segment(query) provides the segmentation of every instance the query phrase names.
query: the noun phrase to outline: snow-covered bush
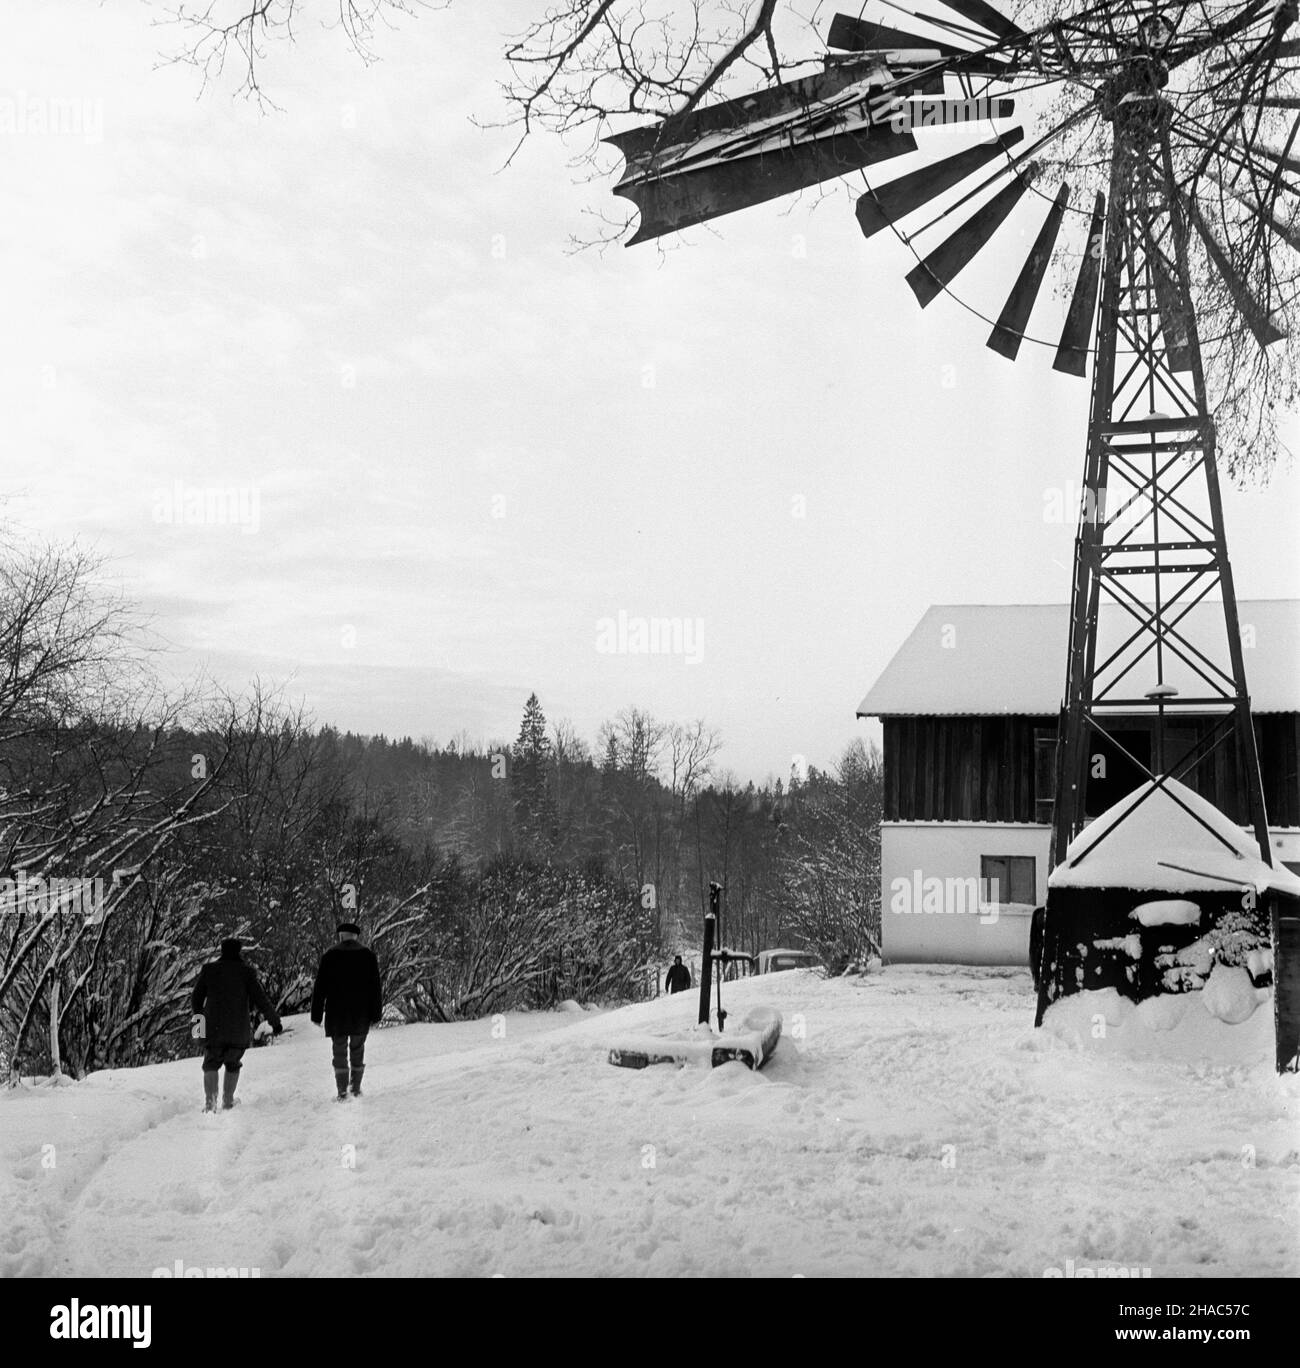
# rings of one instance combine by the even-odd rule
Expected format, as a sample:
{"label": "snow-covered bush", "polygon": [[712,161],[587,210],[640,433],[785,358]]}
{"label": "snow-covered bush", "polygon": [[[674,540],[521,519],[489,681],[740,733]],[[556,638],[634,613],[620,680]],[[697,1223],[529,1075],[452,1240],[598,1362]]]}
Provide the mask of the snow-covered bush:
{"label": "snow-covered bush", "polygon": [[880,954],[880,824],[884,768],[878,750],[867,750],[859,740],[847,749],[834,775],[813,770],[804,784],[793,786],[782,871],[787,923],[798,941],[820,958],[828,974],[838,976]]}
{"label": "snow-covered bush", "polygon": [[450,920],[433,929],[433,948],[427,975],[412,998],[415,1014],[437,1020],[463,1019],[517,1007],[553,1007],[563,1000],[598,1001],[644,996],[645,978],[637,972],[649,955],[652,927],[635,888],[609,876],[593,862],[578,867],[541,865],[526,860],[498,859],[469,883],[466,900]]}

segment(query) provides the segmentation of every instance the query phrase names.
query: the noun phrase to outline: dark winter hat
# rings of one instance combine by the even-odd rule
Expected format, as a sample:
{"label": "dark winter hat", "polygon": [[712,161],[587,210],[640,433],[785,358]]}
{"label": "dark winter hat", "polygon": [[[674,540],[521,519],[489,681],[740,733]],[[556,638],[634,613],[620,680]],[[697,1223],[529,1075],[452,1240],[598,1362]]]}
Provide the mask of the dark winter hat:
{"label": "dark winter hat", "polygon": [[353,922],[343,922],[338,924],[337,931],[340,934],[347,934],[360,935],[361,929],[359,925]]}
{"label": "dark winter hat", "polygon": [[221,950],[222,954],[227,956],[238,955],[242,947],[242,941],[237,938],[227,938],[222,940],[221,945]]}

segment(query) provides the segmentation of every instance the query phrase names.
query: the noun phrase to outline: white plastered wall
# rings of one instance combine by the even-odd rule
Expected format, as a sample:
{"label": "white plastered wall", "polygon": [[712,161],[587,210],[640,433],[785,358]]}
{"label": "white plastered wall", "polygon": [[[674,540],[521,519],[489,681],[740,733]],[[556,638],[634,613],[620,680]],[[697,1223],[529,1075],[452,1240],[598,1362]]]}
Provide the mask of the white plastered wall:
{"label": "white plastered wall", "polygon": [[[1045,902],[1051,829],[1044,825],[996,823],[882,823],[882,938],[887,962],[935,962],[1027,966],[1031,907],[975,905],[962,888],[954,899],[955,881],[979,880],[982,856],[1033,856],[1036,861],[1036,903]],[[929,880],[942,881],[943,897],[937,897],[938,887]],[[925,910],[937,903],[944,910]]]}
{"label": "white plastered wall", "polygon": [[[995,823],[918,822],[882,823],[882,938],[886,961],[1005,965],[1027,965],[1031,910],[1028,906],[981,907],[962,896],[954,900],[948,881],[979,879],[982,856],[1030,855],[1036,858],[1036,904],[1046,903],[1050,831],[1046,825]],[[1300,863],[1300,829],[1272,828],[1270,832],[1273,862]],[[926,880],[939,880],[945,885],[941,898],[935,885],[927,885]],[[926,912],[927,903],[938,903],[944,910]],[[892,910],[899,904],[910,910]]]}

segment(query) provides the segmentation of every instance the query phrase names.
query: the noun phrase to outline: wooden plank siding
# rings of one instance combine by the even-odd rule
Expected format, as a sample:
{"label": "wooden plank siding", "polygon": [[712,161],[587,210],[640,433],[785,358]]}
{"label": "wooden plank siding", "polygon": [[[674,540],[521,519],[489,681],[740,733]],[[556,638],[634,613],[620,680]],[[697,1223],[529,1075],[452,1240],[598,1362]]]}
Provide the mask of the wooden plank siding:
{"label": "wooden plank siding", "polygon": [[[882,718],[884,737],[884,818],[888,821],[946,821],[1035,822],[1037,797],[1035,782],[1035,735],[1040,729],[1055,730],[1055,716],[888,716]],[[1300,827],[1300,712],[1257,715],[1254,722],[1269,825]],[[1232,743],[1225,743],[1185,781],[1236,822],[1246,823],[1242,766]],[[1116,730],[1147,728],[1149,720],[1137,717],[1116,723]],[[1213,727],[1211,720],[1187,719],[1203,737]]]}
{"label": "wooden plank siding", "polygon": [[1300,713],[1263,714],[1254,718],[1266,806],[1270,825],[1300,827]]}
{"label": "wooden plank siding", "polygon": [[1056,717],[888,717],[884,718],[884,815],[886,820],[932,820],[1034,822],[1034,734],[1037,727],[1055,728]]}

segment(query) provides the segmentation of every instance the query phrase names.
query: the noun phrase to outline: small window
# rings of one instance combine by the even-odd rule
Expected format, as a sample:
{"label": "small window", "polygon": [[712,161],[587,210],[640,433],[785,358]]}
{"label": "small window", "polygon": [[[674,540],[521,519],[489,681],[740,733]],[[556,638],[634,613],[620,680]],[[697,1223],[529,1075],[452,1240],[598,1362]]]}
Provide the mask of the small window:
{"label": "small window", "polygon": [[1037,902],[1036,856],[982,856],[980,873],[982,896],[987,902],[1033,904]]}

